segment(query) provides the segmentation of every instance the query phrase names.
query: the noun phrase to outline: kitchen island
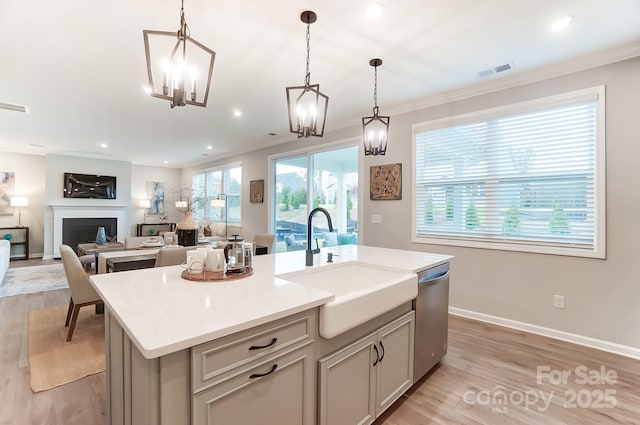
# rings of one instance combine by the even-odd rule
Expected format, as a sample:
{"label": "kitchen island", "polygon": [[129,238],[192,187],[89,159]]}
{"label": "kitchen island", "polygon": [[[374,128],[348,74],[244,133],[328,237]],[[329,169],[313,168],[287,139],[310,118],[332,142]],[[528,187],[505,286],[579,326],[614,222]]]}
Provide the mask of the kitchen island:
{"label": "kitchen island", "polygon": [[[324,422],[319,406],[329,403],[322,400],[322,382],[318,383],[317,368],[322,366],[323,357],[343,349],[349,349],[364,336],[377,335],[384,324],[411,323],[411,303],[403,303],[388,311],[381,311],[378,317],[330,339],[321,338],[318,331],[319,308],[335,299],[333,292],[302,285],[277,276],[306,270],[304,251],[273,255],[255,256],[253,275],[230,281],[197,282],[183,279],[181,266],[148,269],[94,276],[90,279],[106,305],[107,411],[109,424],[177,424],[252,423],[258,417],[261,423],[285,423],[296,417],[295,423],[311,424]],[[314,268],[332,267],[337,264],[355,261],[363,264],[384,265],[412,273],[448,262],[449,256],[355,245],[325,248],[316,255]],[[327,263],[327,252],[333,253],[333,264]],[[380,349],[371,345],[369,353]],[[407,359],[412,362],[413,353]]]}

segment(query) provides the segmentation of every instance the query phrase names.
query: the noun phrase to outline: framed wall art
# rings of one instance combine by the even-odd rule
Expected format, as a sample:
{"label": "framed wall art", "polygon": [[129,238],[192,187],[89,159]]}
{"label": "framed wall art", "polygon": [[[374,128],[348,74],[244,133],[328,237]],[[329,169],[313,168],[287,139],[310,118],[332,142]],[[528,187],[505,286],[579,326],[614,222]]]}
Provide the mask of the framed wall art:
{"label": "framed wall art", "polygon": [[147,215],[155,215],[164,214],[165,187],[164,182],[147,181],[147,197],[150,201],[150,207],[147,211]]}
{"label": "framed wall art", "polygon": [[264,185],[264,180],[251,180],[250,183],[250,203],[263,203]]}
{"label": "framed wall art", "polygon": [[14,172],[0,171],[0,215],[10,215],[14,213],[14,207],[11,206],[11,197],[14,196],[15,184],[15,176]]}
{"label": "framed wall art", "polygon": [[402,163],[397,163],[395,164],[379,165],[370,167],[370,200],[400,200],[402,197]]}

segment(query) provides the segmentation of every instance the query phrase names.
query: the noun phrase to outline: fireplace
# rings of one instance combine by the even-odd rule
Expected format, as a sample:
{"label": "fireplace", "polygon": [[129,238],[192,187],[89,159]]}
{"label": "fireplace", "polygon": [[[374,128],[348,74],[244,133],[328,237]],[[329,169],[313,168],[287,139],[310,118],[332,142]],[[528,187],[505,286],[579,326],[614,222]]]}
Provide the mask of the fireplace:
{"label": "fireplace", "polygon": [[[59,248],[62,243],[67,244],[75,250],[78,243],[89,242],[95,241],[98,226],[104,226],[107,235],[119,241],[123,241],[126,234],[124,230],[128,228],[128,221],[125,216],[128,207],[124,205],[98,205],[94,206],[82,205],[50,205],[53,211],[53,258],[60,258]],[[68,219],[79,219],[78,224],[80,235],[75,236],[71,239],[64,235],[63,227],[75,222]]]}
{"label": "fireplace", "polygon": [[104,227],[106,235],[108,240],[117,239],[117,218],[62,218],[62,243],[71,246],[75,251],[78,244],[95,242],[98,227]]}

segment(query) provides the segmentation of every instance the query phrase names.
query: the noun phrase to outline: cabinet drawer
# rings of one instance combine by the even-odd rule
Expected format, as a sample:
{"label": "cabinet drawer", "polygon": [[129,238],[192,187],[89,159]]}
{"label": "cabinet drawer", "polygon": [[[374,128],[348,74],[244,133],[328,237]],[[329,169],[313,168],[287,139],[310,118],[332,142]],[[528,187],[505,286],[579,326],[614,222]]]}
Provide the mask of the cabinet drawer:
{"label": "cabinet drawer", "polygon": [[266,358],[263,362],[240,371],[234,376],[193,396],[192,410],[192,425],[283,425],[287,424],[306,425],[313,425],[315,421],[314,378],[314,363],[311,346]]}
{"label": "cabinet drawer", "polygon": [[316,314],[315,310],[311,310],[254,328],[194,347],[192,351],[192,389],[194,393],[210,386],[228,377],[233,369],[265,357],[277,352],[285,350],[289,351],[313,342],[314,328]]}

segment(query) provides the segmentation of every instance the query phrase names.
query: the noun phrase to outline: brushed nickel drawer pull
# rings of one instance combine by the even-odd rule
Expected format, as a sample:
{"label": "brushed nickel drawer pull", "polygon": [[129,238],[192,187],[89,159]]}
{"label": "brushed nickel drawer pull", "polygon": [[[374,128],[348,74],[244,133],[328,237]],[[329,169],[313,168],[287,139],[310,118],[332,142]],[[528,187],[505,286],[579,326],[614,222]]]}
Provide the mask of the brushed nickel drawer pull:
{"label": "brushed nickel drawer pull", "polygon": [[277,342],[277,338],[274,337],[271,341],[271,342],[265,345],[259,346],[251,346],[250,345],[249,350],[255,350],[267,348],[273,345]]}

